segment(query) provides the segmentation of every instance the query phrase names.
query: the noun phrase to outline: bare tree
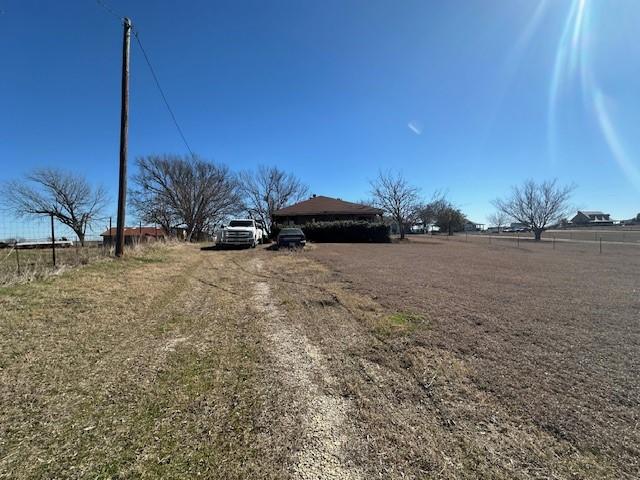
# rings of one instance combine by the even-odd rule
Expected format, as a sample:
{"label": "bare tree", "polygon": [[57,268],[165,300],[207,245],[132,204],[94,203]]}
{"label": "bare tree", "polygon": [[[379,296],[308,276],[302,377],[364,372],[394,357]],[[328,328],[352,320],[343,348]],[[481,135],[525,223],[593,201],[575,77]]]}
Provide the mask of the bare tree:
{"label": "bare tree", "polygon": [[276,167],[270,167],[260,166],[256,172],[244,171],[239,176],[240,187],[242,194],[246,211],[256,220],[260,220],[267,230],[267,234],[271,235],[271,220],[274,212],[300,200],[307,195],[308,187],[292,174],[284,172]]}
{"label": "bare tree", "polygon": [[106,192],[101,186],[93,188],[84,177],[57,169],[46,168],[36,170],[26,176],[25,180],[21,180],[10,182],[6,185],[6,205],[15,215],[23,217],[52,215],[59,221],[73,230],[81,244],[84,245],[87,229],[99,216],[104,209],[108,200]]}
{"label": "bare tree", "polygon": [[488,217],[489,222],[494,226],[498,228],[498,232],[500,232],[502,228],[509,220],[509,216],[499,209]]}
{"label": "bare tree", "polygon": [[466,218],[462,211],[446,198],[445,194],[436,193],[430,202],[421,209],[420,215],[423,220],[428,218],[430,223],[435,223],[440,229],[440,231],[446,231],[448,235],[453,235],[454,231],[462,230]]}
{"label": "bare tree", "polygon": [[196,156],[184,157],[173,155],[140,157],[136,161],[138,172],[133,178],[135,186],[130,193],[130,203],[143,221],[159,223],[169,234],[173,228],[181,227],[185,228],[187,241],[198,239],[203,234],[213,231],[215,224],[227,216],[240,211],[241,201],[236,180],[227,167],[210,163]]}
{"label": "bare tree", "polygon": [[429,204],[420,204],[415,206],[415,210],[413,216],[422,223],[423,227],[423,233],[428,233],[428,226],[434,222],[434,217]]}
{"label": "bare tree", "polygon": [[574,187],[570,186],[559,186],[556,179],[549,181],[545,181],[539,184],[532,180],[527,180],[523,185],[513,187],[511,196],[505,199],[497,199],[493,203],[497,210],[521,223],[525,224],[533,231],[536,241],[540,240],[541,236],[547,225],[562,218],[567,212],[569,208],[569,199]]}
{"label": "bare tree", "polygon": [[425,234],[427,231],[427,226],[431,224],[436,224],[440,213],[444,205],[449,205],[446,199],[446,195],[440,191],[436,191],[428,202],[417,205],[414,216],[422,222],[425,229]]}
{"label": "bare tree", "polygon": [[466,220],[465,216],[460,209],[455,206],[451,201],[447,199],[446,193],[440,191],[436,191],[428,203],[420,205],[417,209],[416,216],[422,221],[424,225],[431,224],[437,225],[441,231],[446,231],[449,235],[453,235],[453,232],[462,229]]}
{"label": "bare tree", "polygon": [[389,172],[379,172],[378,177],[370,182],[371,188],[371,195],[376,206],[380,208],[392,218],[398,225],[401,239],[405,238],[405,226],[414,216],[419,199],[419,189],[409,184],[407,180],[399,173]]}

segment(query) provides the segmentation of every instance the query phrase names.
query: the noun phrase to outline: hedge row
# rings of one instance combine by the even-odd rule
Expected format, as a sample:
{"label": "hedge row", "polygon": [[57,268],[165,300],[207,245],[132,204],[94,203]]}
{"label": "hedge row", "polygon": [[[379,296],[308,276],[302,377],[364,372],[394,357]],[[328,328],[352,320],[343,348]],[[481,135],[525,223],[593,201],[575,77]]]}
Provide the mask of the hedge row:
{"label": "hedge row", "polygon": [[[305,234],[307,240],[315,242],[360,243],[370,242],[383,243],[390,242],[389,227],[382,223],[372,223],[364,221],[335,221],[331,222],[315,222],[299,226]],[[276,239],[281,227],[274,225],[272,228],[272,236]]]}

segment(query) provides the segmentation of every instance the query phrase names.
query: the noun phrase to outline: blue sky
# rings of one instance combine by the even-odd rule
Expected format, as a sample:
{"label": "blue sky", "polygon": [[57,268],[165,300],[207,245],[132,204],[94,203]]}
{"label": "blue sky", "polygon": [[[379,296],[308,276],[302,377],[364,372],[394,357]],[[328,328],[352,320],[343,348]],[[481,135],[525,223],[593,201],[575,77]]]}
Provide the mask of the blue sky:
{"label": "blue sky", "polygon": [[[482,222],[492,211],[490,201],[526,178],[554,178],[577,185],[573,200],[576,207],[609,211],[615,219],[628,218],[640,212],[640,40],[640,3],[636,0],[571,0],[269,1],[109,1],[113,10],[131,16],[193,151],[238,170],[273,164],[297,174],[315,193],[355,200],[368,197],[368,181],[381,169],[399,169],[429,197],[436,190],[444,190],[474,220]],[[0,110],[0,181],[16,178],[37,166],[65,167],[104,184],[116,198],[118,150],[121,25],[93,1],[0,0]],[[130,158],[151,153],[185,153],[185,149],[163,105],[136,42],[132,43]]]}

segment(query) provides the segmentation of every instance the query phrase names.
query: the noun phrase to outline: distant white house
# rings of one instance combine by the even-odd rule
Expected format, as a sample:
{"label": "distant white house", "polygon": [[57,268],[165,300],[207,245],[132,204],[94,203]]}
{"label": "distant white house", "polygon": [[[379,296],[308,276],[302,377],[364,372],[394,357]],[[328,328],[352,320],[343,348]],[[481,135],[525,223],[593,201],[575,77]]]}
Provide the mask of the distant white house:
{"label": "distant white house", "polygon": [[426,233],[435,232],[440,230],[438,226],[434,224],[423,224],[423,222],[419,221],[410,226],[410,229],[411,233]]}
{"label": "distant white house", "polygon": [[578,211],[576,215],[569,222],[576,225],[612,225],[614,221],[610,219],[610,214],[606,214],[600,211]]}

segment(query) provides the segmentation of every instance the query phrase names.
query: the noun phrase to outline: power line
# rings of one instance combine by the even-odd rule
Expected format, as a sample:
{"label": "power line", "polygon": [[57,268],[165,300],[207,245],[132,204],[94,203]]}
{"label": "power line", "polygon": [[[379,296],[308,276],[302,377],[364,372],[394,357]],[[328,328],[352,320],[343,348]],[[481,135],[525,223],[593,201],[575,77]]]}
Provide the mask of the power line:
{"label": "power line", "polygon": [[[133,33],[143,55],[164,103],[181,138],[191,156],[194,157],[194,153],[190,147],[173,111],[170,106],[166,96],[161,86],[158,78],[147,54],[141,42],[137,29],[133,29]],[[104,9],[107,13],[120,20],[124,20],[125,17],[117,13],[101,0],[96,0],[97,4]]]}
{"label": "power line", "polygon": [[160,93],[166,107],[172,119],[181,138],[192,157],[194,157],[194,154],[189,145],[172,109],[169,104],[165,94],[161,86],[158,78],[147,54],[143,46],[139,37],[139,33],[134,29],[133,33],[136,40],[142,52],[146,62],[149,68],[156,85]]}
{"label": "power line", "polygon": [[96,3],[100,6],[108,13],[116,18],[120,20],[124,19],[124,16],[118,14],[114,11],[107,5],[101,0],[96,0]]}

